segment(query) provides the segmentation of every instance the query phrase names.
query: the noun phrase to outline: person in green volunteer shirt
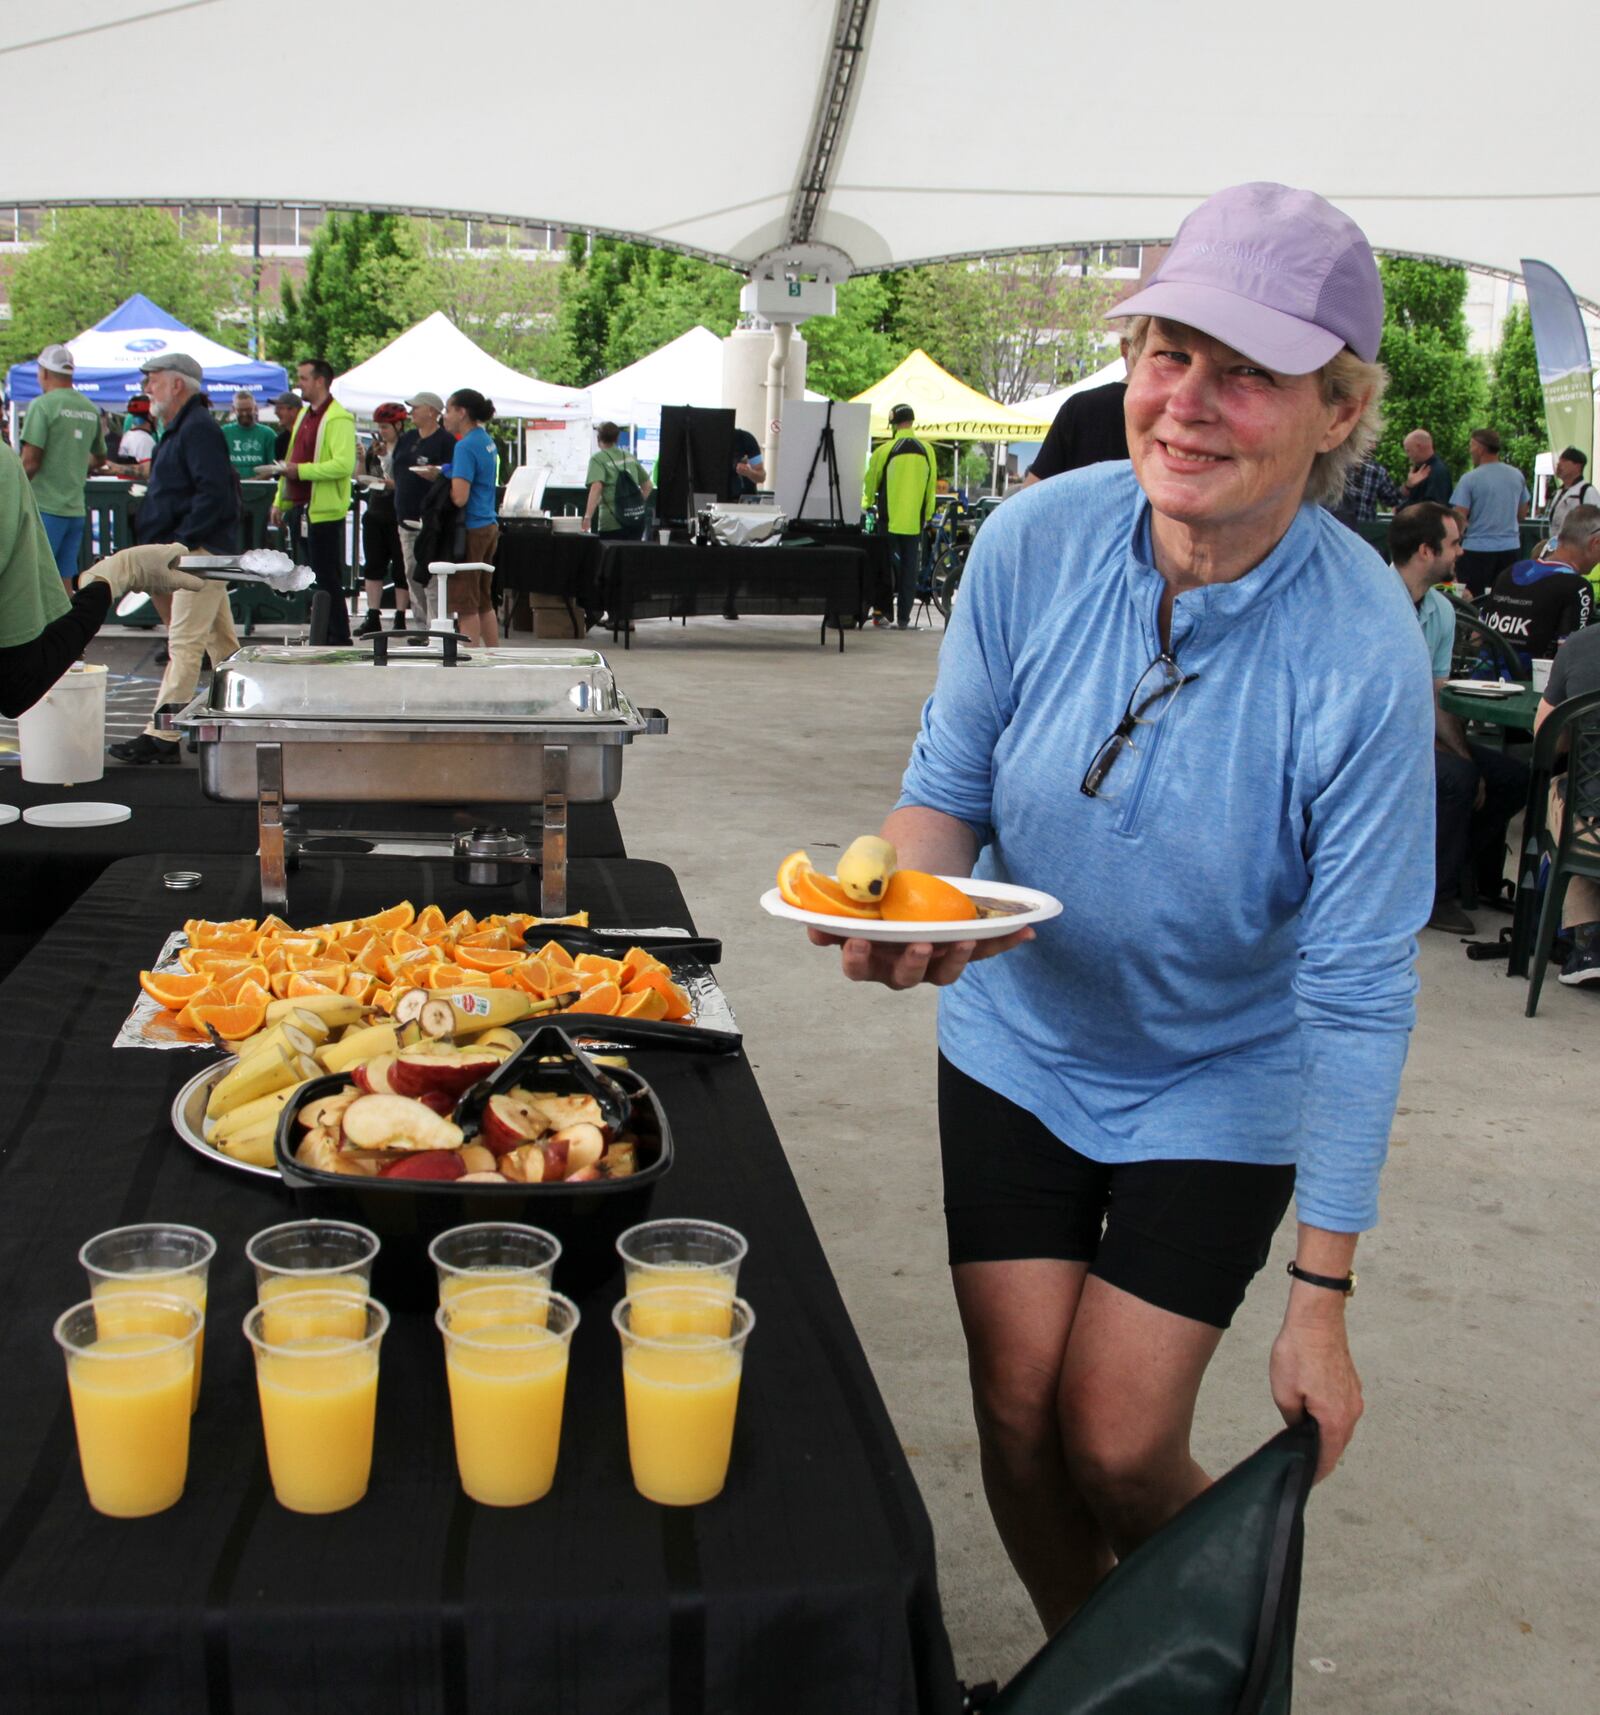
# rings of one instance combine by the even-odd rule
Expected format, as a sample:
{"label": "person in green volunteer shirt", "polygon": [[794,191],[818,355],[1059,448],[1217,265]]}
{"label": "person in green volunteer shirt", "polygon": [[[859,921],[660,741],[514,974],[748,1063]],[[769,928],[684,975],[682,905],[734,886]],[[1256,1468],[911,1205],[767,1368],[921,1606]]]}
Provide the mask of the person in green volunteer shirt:
{"label": "person in green volunteer shirt", "polygon": [[67,345],[49,345],[38,358],[39,397],[29,406],[22,428],[22,465],[33,485],[34,496],[61,578],[69,584],[77,572],[86,512],[84,483],[88,475],[102,465],[106,448],[98,407],[73,387],[74,357]]}
{"label": "person in green volunteer shirt", "polygon": [[273,463],[276,456],[276,436],[273,430],[258,421],[256,400],[248,391],[240,390],[234,395],[234,421],[223,426],[222,432],[227,445],[230,464],[241,482],[257,477],[261,467]]}
{"label": "person in green volunteer shirt", "polygon": [[633,455],[619,447],[620,427],[608,420],[600,424],[597,430],[598,449],[590,459],[586,474],[588,490],[583,518],[584,529],[604,538],[614,538],[623,535],[615,508],[615,498],[618,472],[626,471],[638,485],[643,498],[648,499],[652,489],[650,478]]}
{"label": "person in green volunteer shirt", "polygon": [[891,440],[880,445],[869,462],[863,485],[863,506],[877,506],[880,528],[887,530],[895,576],[898,629],[909,629],[920,567],[922,529],[933,513],[937,476],[933,452],[911,434],[916,416],[910,404],[897,404],[890,412]]}

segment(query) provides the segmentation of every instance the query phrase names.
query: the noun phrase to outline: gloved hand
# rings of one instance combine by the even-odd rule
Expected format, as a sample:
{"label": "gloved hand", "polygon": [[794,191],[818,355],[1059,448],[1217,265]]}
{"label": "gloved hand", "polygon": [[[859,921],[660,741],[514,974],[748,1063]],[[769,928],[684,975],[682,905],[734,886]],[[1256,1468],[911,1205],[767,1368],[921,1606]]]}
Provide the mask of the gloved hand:
{"label": "gloved hand", "polygon": [[180,591],[199,591],[205,587],[203,579],[174,569],[177,560],[190,552],[183,544],[155,544],[126,549],[110,556],[83,573],[79,580],[81,586],[98,579],[109,585],[114,603],[130,592],[168,594]]}

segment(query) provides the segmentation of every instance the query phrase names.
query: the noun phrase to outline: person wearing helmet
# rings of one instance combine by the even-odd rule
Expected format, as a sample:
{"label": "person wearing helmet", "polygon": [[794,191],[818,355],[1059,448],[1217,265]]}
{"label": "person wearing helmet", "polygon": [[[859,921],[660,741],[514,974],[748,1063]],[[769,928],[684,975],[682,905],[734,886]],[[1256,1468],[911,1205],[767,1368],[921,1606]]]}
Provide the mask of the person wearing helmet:
{"label": "person wearing helmet", "polygon": [[376,432],[363,457],[359,473],[373,485],[367,487],[362,526],[362,549],[367,605],[367,611],[357,635],[367,635],[381,630],[381,611],[385,585],[392,582],[395,592],[394,631],[406,630],[409,596],[395,502],[394,451],[408,414],[402,404],[389,402],[378,405],[373,414]]}

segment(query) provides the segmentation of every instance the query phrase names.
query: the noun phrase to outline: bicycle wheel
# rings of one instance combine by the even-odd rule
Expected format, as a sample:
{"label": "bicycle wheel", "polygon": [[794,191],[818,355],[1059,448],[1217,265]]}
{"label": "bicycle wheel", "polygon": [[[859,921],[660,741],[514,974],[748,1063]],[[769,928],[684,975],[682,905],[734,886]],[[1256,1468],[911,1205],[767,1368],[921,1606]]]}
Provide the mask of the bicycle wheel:
{"label": "bicycle wheel", "polygon": [[934,561],[931,576],[933,601],[947,624],[950,618],[963,570],[967,551],[964,546],[954,545],[945,548]]}

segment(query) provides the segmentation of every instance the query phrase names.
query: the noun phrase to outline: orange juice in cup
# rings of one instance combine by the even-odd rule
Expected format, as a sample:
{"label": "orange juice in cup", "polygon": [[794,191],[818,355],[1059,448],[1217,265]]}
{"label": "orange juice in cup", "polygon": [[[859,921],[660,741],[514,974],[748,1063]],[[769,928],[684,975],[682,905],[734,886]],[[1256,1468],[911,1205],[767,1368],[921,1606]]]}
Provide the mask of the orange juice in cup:
{"label": "orange juice in cup", "polygon": [[262,1331],[268,1344],[278,1344],[282,1338],[269,1307],[287,1297],[311,1293],[345,1294],[353,1303],[328,1308],[318,1327],[299,1321],[299,1338],[321,1335],[359,1340],[366,1325],[361,1303],[370,1292],[371,1272],[381,1242],[369,1229],[352,1223],[314,1219],[280,1224],[255,1234],[246,1246],[246,1255],[256,1274],[258,1303],[269,1309]]}
{"label": "orange juice in cup", "polygon": [[562,1249],[555,1236],[530,1225],[506,1222],[486,1222],[460,1226],[440,1234],[429,1244],[428,1253],[437,1268],[440,1306],[451,1304],[459,1295],[489,1286],[523,1286],[548,1293],[554,1268]]}
{"label": "orange juice in cup", "polygon": [[456,1294],[439,1308],[435,1318],[444,1338],[458,1472],[465,1492],[481,1504],[505,1507],[521,1506],[542,1498],[552,1487],[557,1463],[571,1337],[580,1317],[573,1303],[545,1286],[486,1286]]}
{"label": "orange juice in cup", "polygon": [[191,1411],[197,1406],[202,1374],[209,1263],[216,1252],[215,1240],[198,1228],[169,1223],[146,1223],[115,1228],[90,1239],[80,1250],[79,1259],[85,1268],[93,1300],[103,1304],[101,1328],[108,1336],[118,1332],[116,1300],[125,1294],[170,1296],[188,1301],[200,1311],[201,1325],[194,1344]]}
{"label": "orange juice in cup", "polygon": [[[388,1312],[374,1300],[335,1291],[283,1294],[270,1305],[257,1305],[245,1319],[245,1332],[255,1351],[258,1390],[270,1474],[278,1502],[290,1511],[313,1514],[344,1510],[365,1496],[371,1469],[380,1342],[389,1322]],[[360,1311],[360,1332],[347,1335],[323,1331],[341,1325],[353,1309]],[[269,1316],[273,1339],[266,1338]]]}
{"label": "orange juice in cup", "polygon": [[726,1339],[732,1328],[732,1305],[737,1289],[739,1270],[748,1248],[744,1237],[731,1228],[707,1220],[664,1219],[643,1223],[625,1231],[616,1243],[623,1262],[626,1294],[636,1300],[633,1323],[634,1333],[647,1338],[654,1332],[649,1320],[663,1301],[646,1295],[668,1287],[687,1287],[697,1296],[691,1302],[700,1305],[700,1325],[692,1330],[682,1329],[683,1305],[679,1305],[676,1325],[681,1329]]}
{"label": "orange juice in cup", "polygon": [[[714,1498],[723,1489],[729,1464],[745,1344],[755,1319],[746,1301],[674,1286],[623,1298],[612,1315],[621,1339],[630,1464],[636,1489],[645,1498],[664,1505],[695,1505]],[[729,1313],[730,1329],[725,1336],[704,1331],[726,1309]]]}
{"label": "orange juice in cup", "polygon": [[195,1359],[204,1316],[191,1300],[169,1295],[118,1291],[112,1316],[106,1316],[102,1301],[91,1299],[72,1308],[56,1321],[54,1334],[66,1357],[69,1390],[83,1476],[91,1507],[109,1517],[140,1518],[171,1508],[183,1494],[188,1459]]}

